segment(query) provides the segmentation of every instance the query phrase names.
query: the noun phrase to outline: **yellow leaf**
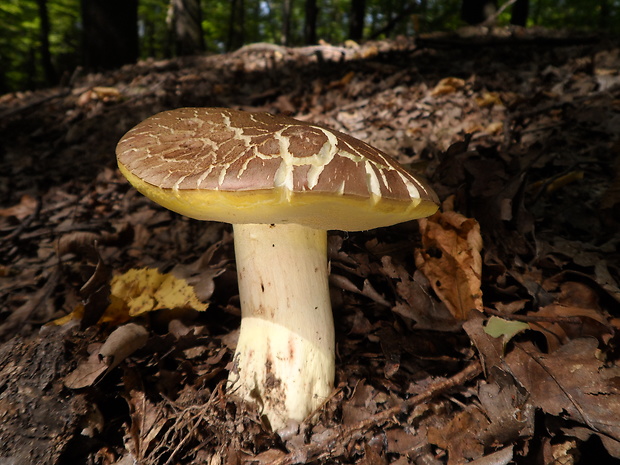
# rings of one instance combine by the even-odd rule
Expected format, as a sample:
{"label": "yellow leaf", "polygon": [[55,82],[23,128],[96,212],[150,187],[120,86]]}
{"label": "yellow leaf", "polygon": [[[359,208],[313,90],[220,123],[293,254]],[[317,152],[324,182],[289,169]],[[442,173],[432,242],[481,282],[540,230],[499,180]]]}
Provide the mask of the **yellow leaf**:
{"label": "yellow leaf", "polygon": [[[131,269],[121,275],[114,276],[111,281],[111,292],[109,298],[109,304],[99,322],[119,324],[150,311],[165,309],[192,309],[198,311],[205,311],[209,305],[198,300],[193,287],[188,284],[186,280],[177,278],[171,274],[162,274],[157,269],[145,268],[141,269]],[[83,316],[84,307],[80,304],[72,313],[51,322],[52,325],[62,325]]]}
{"label": "yellow leaf", "polygon": [[84,313],[84,306],[78,303],[72,312],[62,317],[49,322],[45,325],[51,325],[60,326],[68,323],[74,320],[82,318]]}
{"label": "yellow leaf", "polygon": [[500,94],[496,92],[484,92],[481,97],[476,97],[475,100],[478,106],[483,108],[486,107],[491,107],[495,105],[503,105]]}
{"label": "yellow leaf", "polygon": [[444,95],[453,93],[464,86],[466,82],[462,79],[453,77],[448,77],[441,80],[430,93],[431,96],[436,97]]}
{"label": "yellow leaf", "polygon": [[199,311],[204,311],[209,306],[199,301],[192,287],[183,279],[179,279],[170,274],[162,274],[156,269],[142,268],[144,269],[131,269],[122,275],[113,277],[111,284],[111,303],[108,310],[125,311],[129,317],[134,317],[150,311],[164,309],[189,308]]}

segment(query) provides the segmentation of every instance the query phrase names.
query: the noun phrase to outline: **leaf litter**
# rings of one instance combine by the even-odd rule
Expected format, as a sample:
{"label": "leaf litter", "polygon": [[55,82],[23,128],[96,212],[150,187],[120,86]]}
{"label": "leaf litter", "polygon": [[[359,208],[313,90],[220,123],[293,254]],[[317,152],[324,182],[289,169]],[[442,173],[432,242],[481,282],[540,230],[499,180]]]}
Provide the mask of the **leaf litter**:
{"label": "leaf litter", "polygon": [[[287,464],[300,463],[415,464],[603,462],[620,458],[618,413],[619,243],[620,60],[617,43],[589,38],[539,40],[544,31],[526,31],[519,38],[442,36],[384,41],[346,47],[285,48],[254,45],[227,55],[144,62],[113,72],[81,76],[71,89],[13,94],[0,98],[0,138],[3,142],[0,172],[0,413],[0,457],[20,463],[130,463]],[[338,362],[334,394],[307,420],[275,435],[266,428],[256,407],[239,402],[224,386],[236,343],[240,314],[230,226],[189,220],[161,209],[130,189],[114,167],[114,146],[124,132],[144,118],[164,109],[198,105],[284,112],[347,132],[395,156],[400,162],[425,173],[444,202],[442,212],[426,220],[362,233],[330,233],[331,288],[337,332]],[[136,268],[151,276],[169,276],[185,290],[172,303],[155,297],[161,285],[143,287],[136,317],[124,325],[102,319],[113,297],[114,280]],[[53,327],[41,325],[80,309],[85,313],[80,323]],[[194,298],[210,306],[203,313],[187,307]],[[44,428],[46,433],[33,440],[32,428]]]}

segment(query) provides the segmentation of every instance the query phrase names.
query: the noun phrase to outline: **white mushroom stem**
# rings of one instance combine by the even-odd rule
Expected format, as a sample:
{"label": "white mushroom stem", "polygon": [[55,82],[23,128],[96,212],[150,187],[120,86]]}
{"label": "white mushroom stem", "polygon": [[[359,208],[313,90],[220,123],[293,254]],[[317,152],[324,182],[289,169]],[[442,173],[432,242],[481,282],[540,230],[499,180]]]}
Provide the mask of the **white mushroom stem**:
{"label": "white mushroom stem", "polygon": [[301,422],[328,397],[333,387],[335,367],[334,328],[328,285],[327,244],[327,232],[294,224],[267,225],[263,224],[234,224],[234,238],[242,316],[240,334],[235,356],[235,365],[229,376],[233,392],[245,399],[259,404],[274,430],[283,429],[289,419]]}

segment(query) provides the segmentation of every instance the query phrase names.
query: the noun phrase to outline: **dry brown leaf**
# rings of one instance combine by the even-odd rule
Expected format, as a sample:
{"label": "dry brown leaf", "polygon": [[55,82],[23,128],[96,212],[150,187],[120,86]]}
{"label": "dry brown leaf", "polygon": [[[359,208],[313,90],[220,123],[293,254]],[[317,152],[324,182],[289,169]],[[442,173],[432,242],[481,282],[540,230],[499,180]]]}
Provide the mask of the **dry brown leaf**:
{"label": "dry brown leaf", "polygon": [[448,211],[443,213],[439,212],[429,218],[420,220],[420,228],[422,235],[423,249],[416,249],[415,253],[416,265],[428,278],[435,293],[446,305],[454,317],[461,320],[465,320],[472,309],[483,311],[481,284],[481,275],[482,261],[481,257],[482,243],[479,225],[476,220],[466,217],[456,212]]}
{"label": "dry brown leaf", "polygon": [[8,217],[12,216],[20,220],[24,219],[35,212],[37,207],[37,200],[33,197],[25,193],[21,198],[19,203],[11,207],[0,209],[0,216]]}
{"label": "dry brown leaf", "polygon": [[71,389],[78,389],[93,385],[106,371],[108,367],[100,358],[98,349],[100,348],[102,344],[99,343],[89,346],[89,357],[81,362],[76,369],[67,375],[64,379],[64,385]]}
{"label": "dry brown leaf", "polygon": [[503,105],[500,94],[496,92],[484,92],[481,96],[475,97],[475,101],[477,105],[483,108],[486,107],[490,107],[496,105]]}
{"label": "dry brown leaf", "polygon": [[431,92],[430,95],[434,97],[440,96],[452,93],[461,88],[465,85],[465,81],[463,79],[452,77],[448,77],[439,81],[439,82]]}
{"label": "dry brown leaf", "polygon": [[[531,315],[558,319],[554,322],[550,321],[544,321],[530,322],[529,325],[531,329],[541,332],[545,337],[547,341],[547,347],[549,351],[553,351],[559,348],[571,338],[589,336],[600,337],[611,332],[606,318],[599,310],[570,305],[555,304],[551,304],[544,307]],[[572,317],[581,320],[581,324],[576,324],[569,322],[563,322],[563,320]]]}
{"label": "dry brown leaf", "polygon": [[390,306],[390,303],[380,294],[374,288],[368,279],[364,279],[362,289],[360,289],[346,277],[338,274],[332,273],[329,278],[330,283],[338,288],[364,296],[384,306]]}
{"label": "dry brown leaf", "polygon": [[80,362],[77,368],[66,376],[64,380],[64,385],[71,389],[78,389],[92,385],[101,377],[110,371],[137,350],[144,346],[148,338],[148,333],[144,327],[131,323],[118,328],[109,335],[105,343],[101,344],[92,344],[89,348],[90,355],[87,359]]}
{"label": "dry brown leaf", "polygon": [[126,445],[137,459],[144,459],[157,443],[162,428],[169,422],[169,413],[165,411],[164,407],[161,403],[155,404],[146,396],[138,376],[127,371],[123,381],[126,387],[126,393],[125,397],[130,409],[131,423]]}
{"label": "dry brown leaf", "polygon": [[618,384],[620,377],[620,366],[606,367],[596,356],[598,342],[593,338],[573,339],[552,354],[544,354],[538,351],[531,342],[518,344],[505,360],[512,373],[531,395],[531,402],[549,414],[566,418],[586,426],[603,440],[620,441],[620,390]]}
{"label": "dry brown leaf", "polygon": [[110,371],[134,352],[144,346],[148,338],[148,332],[143,326],[132,323],[129,323],[114,330],[108,337],[99,350],[99,356],[108,366]]}
{"label": "dry brown leaf", "polygon": [[478,437],[478,432],[485,430],[490,425],[489,421],[481,410],[476,407],[470,406],[465,410],[458,413],[444,425],[440,428],[434,427],[430,427],[428,431],[428,441],[448,451],[448,465],[459,465],[478,458],[482,457],[484,453],[484,446]]}

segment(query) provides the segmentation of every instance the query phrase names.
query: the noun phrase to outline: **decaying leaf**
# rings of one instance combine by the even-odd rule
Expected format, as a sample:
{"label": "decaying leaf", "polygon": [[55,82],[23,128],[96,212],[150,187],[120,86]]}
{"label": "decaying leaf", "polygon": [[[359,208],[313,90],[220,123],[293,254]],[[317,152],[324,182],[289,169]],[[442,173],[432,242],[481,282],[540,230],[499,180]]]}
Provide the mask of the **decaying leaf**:
{"label": "decaying leaf", "polygon": [[461,88],[465,85],[465,81],[462,79],[454,77],[446,77],[448,78],[441,79],[435,87],[431,92],[430,95],[434,97],[440,96],[452,93]]}
{"label": "decaying leaf", "polygon": [[417,249],[415,253],[416,265],[428,278],[434,291],[446,305],[454,317],[461,320],[465,320],[472,309],[482,311],[483,305],[482,301],[481,280],[482,259],[480,253],[482,249],[482,239],[480,233],[480,228],[476,220],[464,216],[454,211],[446,211],[437,213],[427,219],[420,219],[420,228],[422,235],[423,249]]}
{"label": "decaying leaf", "polygon": [[135,458],[144,459],[149,451],[153,447],[160,432],[169,420],[167,413],[161,404],[154,404],[145,394],[140,385],[140,381],[137,376],[128,370],[124,378],[124,382],[126,390],[125,395],[126,400],[130,409],[131,421],[131,425],[129,428],[126,446],[132,453]]}
{"label": "decaying leaf", "polygon": [[89,349],[90,354],[88,358],[82,361],[75,370],[65,377],[64,383],[68,388],[77,389],[89,386],[96,382],[102,376],[110,371],[137,350],[145,344],[148,338],[148,332],[144,327],[136,324],[131,323],[118,327],[109,335],[105,343],[101,344],[92,344]]}
{"label": "decaying leaf", "polygon": [[483,456],[484,452],[484,445],[478,436],[480,431],[483,431],[491,425],[489,420],[480,409],[471,406],[464,410],[459,412],[445,424],[440,427],[430,427],[428,433],[428,441],[448,451],[448,465],[458,465]]}
{"label": "decaying leaf", "polygon": [[573,339],[551,354],[544,354],[538,351],[531,342],[519,343],[516,347],[505,359],[507,365],[516,378],[530,393],[532,402],[548,414],[559,415],[584,425],[600,437],[605,445],[607,440],[615,445],[607,447],[609,452],[615,455],[620,453],[620,421],[620,390],[617,383],[620,378],[620,367],[607,367],[596,357],[597,341],[593,338]]}
{"label": "decaying leaf", "polygon": [[30,195],[24,194],[21,198],[19,203],[11,207],[7,208],[0,209],[0,217],[4,216],[5,217],[13,216],[19,220],[22,220],[36,211],[37,204],[37,200]]}

